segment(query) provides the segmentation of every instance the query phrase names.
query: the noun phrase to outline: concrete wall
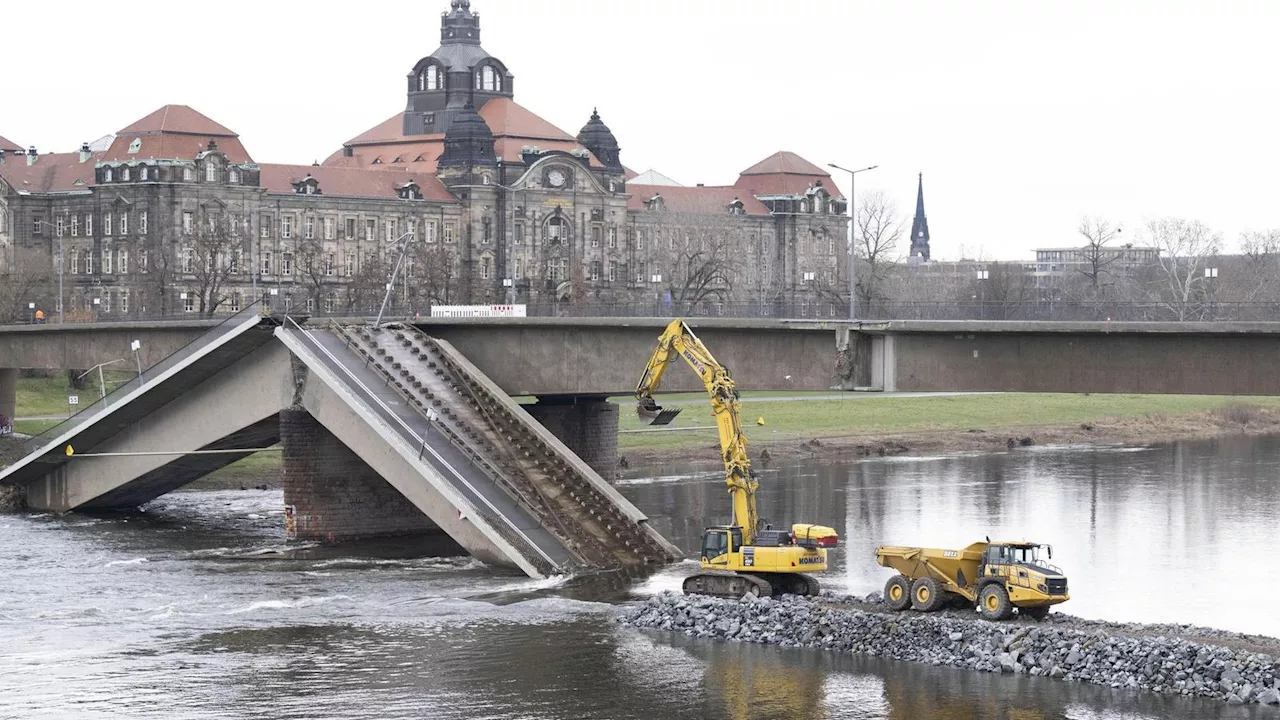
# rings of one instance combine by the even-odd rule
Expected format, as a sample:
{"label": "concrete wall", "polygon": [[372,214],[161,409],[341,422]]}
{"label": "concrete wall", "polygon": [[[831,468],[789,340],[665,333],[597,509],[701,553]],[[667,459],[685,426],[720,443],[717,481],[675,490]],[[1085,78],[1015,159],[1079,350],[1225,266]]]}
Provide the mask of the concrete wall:
{"label": "concrete wall", "polygon": [[1280,395],[1280,374],[1275,371],[1280,345],[1280,338],[1264,335],[1128,333],[1098,334],[1056,333],[904,333],[891,335],[878,349],[886,354],[891,389],[906,391],[988,391],[1221,394]]}
{"label": "concrete wall", "polygon": [[289,539],[330,542],[369,538],[441,532],[427,517],[304,410],[286,410],[280,414],[280,431],[283,448],[282,476],[285,504],[290,510]]}
{"label": "concrete wall", "polygon": [[535,404],[525,406],[525,410],[604,479],[612,480],[618,472],[618,440],[619,406],[599,398],[542,399]]}
{"label": "concrete wall", "polygon": [[[433,320],[414,323],[428,334],[447,341],[509,395],[623,395],[632,393],[667,321],[648,319],[593,318],[579,319],[536,318],[516,321],[501,319],[493,323],[469,318],[466,324]],[[793,324],[767,320],[692,320],[690,325],[719,361],[729,367],[739,387],[745,390],[824,390],[839,386],[835,328],[817,324]],[[699,378],[679,360],[665,376],[662,391],[704,391]]]}
{"label": "concrete wall", "polygon": [[127,367],[133,367],[135,362],[130,347],[133,340],[141,341],[140,359],[144,368],[153,365],[183,347],[220,322],[195,320],[178,322],[148,322],[104,323],[85,325],[0,326],[0,358],[9,367],[55,369],[86,368],[115,359],[129,360]]}
{"label": "concrete wall", "polygon": [[0,417],[8,418],[12,422],[16,415],[16,390],[18,375],[18,370],[14,368],[0,368]]}

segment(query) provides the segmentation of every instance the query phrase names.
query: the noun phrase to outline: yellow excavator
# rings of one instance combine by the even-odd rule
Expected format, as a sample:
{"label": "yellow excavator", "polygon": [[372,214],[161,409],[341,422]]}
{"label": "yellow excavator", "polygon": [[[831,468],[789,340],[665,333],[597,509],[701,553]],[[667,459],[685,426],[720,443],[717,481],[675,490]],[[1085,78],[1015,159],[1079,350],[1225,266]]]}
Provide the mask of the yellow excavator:
{"label": "yellow excavator", "polygon": [[701,571],[684,580],[683,592],[736,599],[746,594],[763,597],[780,594],[818,595],[820,583],[809,574],[827,570],[827,550],[838,545],[838,534],[830,527],[797,523],[788,530],[778,530],[766,525],[762,529],[756,503],[757,479],[750,466],[745,433],[742,428],[739,394],[727,368],[718,362],[682,319],[675,319],[664,330],[635,391],[638,417],[647,425],[669,425],[682,410],[661,408],[653,397],[668,366],[679,356],[699,375],[709,395],[718,427],[728,491],[732,499],[733,514],[729,525],[706,528],[701,541]]}

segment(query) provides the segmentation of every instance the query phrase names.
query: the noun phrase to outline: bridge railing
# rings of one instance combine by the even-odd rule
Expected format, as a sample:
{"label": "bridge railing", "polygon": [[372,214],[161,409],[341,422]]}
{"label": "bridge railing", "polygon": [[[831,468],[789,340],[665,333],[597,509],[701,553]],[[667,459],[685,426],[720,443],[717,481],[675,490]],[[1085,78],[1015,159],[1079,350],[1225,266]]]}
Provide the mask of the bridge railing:
{"label": "bridge railing", "polygon": [[27,441],[26,448],[28,453],[41,449],[57,438],[98,417],[107,409],[152,379],[177,366],[211,343],[227,334],[250,318],[260,316],[261,309],[257,302],[220,323],[154,365],[143,370],[138,376],[118,386],[95,402],[87,406],[66,420]]}

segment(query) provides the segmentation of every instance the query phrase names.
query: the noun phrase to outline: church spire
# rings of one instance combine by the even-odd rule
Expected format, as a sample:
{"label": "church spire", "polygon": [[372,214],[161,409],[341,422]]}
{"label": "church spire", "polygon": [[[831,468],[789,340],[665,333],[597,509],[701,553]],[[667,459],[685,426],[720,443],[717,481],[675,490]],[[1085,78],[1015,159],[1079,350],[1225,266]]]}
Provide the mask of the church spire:
{"label": "church spire", "polygon": [[923,190],[923,176],[921,172],[919,176],[916,209],[911,232],[911,242],[909,258],[919,257],[926,262],[930,260],[930,237],[924,205]]}

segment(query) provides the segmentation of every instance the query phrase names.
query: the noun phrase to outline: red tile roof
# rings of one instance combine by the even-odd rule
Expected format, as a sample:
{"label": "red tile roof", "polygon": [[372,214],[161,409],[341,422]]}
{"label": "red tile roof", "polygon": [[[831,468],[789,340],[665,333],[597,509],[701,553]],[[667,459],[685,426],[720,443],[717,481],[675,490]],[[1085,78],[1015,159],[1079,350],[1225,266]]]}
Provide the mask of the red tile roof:
{"label": "red tile roof", "polygon": [[185,105],[166,105],[118,132],[118,134],[169,133],[200,135],[216,137],[238,137],[236,133],[217,123],[206,116]]}
{"label": "red tile roof", "polygon": [[[188,106],[166,105],[118,132],[110,146],[99,159],[108,162],[124,162],[146,159],[173,159],[190,160],[208,148],[210,141],[216,142],[218,150],[224,153],[231,162],[243,163],[254,162],[235,133]],[[130,153],[129,149],[136,139],[142,144],[136,152]]]}
{"label": "red tile roof", "polygon": [[[344,145],[353,147],[353,157],[347,157],[340,149],[324,161],[325,166],[348,167],[371,167],[375,159],[380,160],[380,166],[392,169],[397,165],[394,161],[398,156],[411,172],[435,172],[437,159],[443,151],[444,134],[420,135],[403,135],[403,111],[349,141]],[[495,154],[509,162],[519,162],[525,146],[568,152],[583,149],[573,136],[507,98],[495,98],[486,103],[478,112],[495,135]],[[604,167],[593,154],[589,160],[594,167]],[[424,161],[415,161],[420,155]]]}
{"label": "red tile roof", "polygon": [[[238,138],[217,136],[163,133],[165,134],[118,135],[107,150],[97,159],[108,162],[125,162],[148,159],[169,159],[192,160],[200,153],[206,151],[211,140],[216,142],[218,150],[225,154],[232,163],[252,163],[252,159]],[[135,139],[141,141],[139,150],[133,154],[128,151]]]}
{"label": "red tile roof", "polygon": [[40,154],[34,164],[28,165],[27,158],[19,156],[8,156],[0,166],[0,175],[15,191],[36,193],[47,192],[65,192],[89,189],[95,182],[95,159],[91,158],[84,162],[80,162],[80,153]]}
{"label": "red tile roof", "polygon": [[742,201],[746,215],[759,216],[770,216],[770,211],[766,206],[754,197],[733,186],[705,186],[685,187],[640,185],[628,184],[627,191],[630,195],[627,208],[634,210],[645,210],[647,201],[660,194],[667,212],[702,214],[727,214],[729,205],[736,199]]}
{"label": "red tile roof", "polygon": [[396,172],[376,169],[361,169],[326,166],[261,164],[260,185],[272,193],[294,193],[293,184],[310,175],[318,181],[321,193],[326,197],[352,197],[390,199],[397,199],[399,189],[412,180],[418,184],[424,199],[448,202],[455,202],[455,198],[434,175]]}
{"label": "red tile roof", "polygon": [[0,136],[0,152],[18,150],[23,150],[20,146],[8,140],[2,136]]}
{"label": "red tile roof", "polygon": [[810,162],[791,152],[782,151],[774,154],[742,172],[735,187],[758,196],[779,195],[802,195],[811,187],[820,184],[834,196],[839,196],[840,192],[828,173]]}

